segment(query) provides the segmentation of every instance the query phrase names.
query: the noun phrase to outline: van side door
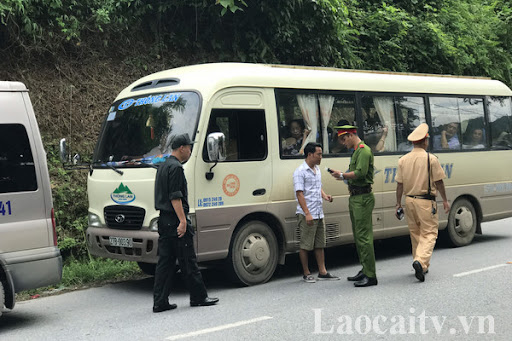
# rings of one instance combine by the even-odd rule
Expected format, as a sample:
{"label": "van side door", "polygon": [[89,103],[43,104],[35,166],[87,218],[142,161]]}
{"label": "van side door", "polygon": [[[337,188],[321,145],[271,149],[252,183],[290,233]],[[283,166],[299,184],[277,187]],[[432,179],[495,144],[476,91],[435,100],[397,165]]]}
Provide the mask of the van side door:
{"label": "van side door", "polygon": [[21,92],[0,92],[0,229],[0,253],[46,247],[52,244],[49,239],[51,235],[48,231],[48,216],[45,198],[45,192],[39,165],[41,158],[45,158],[45,155],[38,155],[38,151],[44,153],[42,146],[37,146],[28,110],[32,107],[27,107]]}

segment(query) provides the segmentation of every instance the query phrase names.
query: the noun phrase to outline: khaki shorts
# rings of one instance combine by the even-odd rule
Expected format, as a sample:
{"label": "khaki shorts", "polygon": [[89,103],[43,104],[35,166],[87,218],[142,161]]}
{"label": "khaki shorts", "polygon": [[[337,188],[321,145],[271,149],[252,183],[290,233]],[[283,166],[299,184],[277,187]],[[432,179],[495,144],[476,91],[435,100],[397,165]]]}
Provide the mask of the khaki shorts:
{"label": "khaki shorts", "polygon": [[323,219],[314,219],[312,225],[307,225],[305,216],[301,214],[297,214],[298,221],[298,225],[300,230],[300,248],[305,250],[310,251],[317,248],[325,248],[326,244],[325,233],[325,225]]}

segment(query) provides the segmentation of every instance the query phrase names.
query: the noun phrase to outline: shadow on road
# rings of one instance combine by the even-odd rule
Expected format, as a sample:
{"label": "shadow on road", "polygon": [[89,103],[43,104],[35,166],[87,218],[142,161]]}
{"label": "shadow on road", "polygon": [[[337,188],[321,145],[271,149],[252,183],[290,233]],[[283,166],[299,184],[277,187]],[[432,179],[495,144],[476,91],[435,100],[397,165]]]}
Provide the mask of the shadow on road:
{"label": "shadow on road", "polygon": [[[402,236],[374,241],[376,260],[377,262],[411,255],[411,245],[409,236]],[[327,248],[325,252],[326,265],[327,269],[350,267],[357,266],[358,262],[356,249],[354,244],[349,244],[335,247]],[[221,289],[235,288],[240,286],[230,280],[225,270],[221,264],[211,265],[211,264],[201,270],[207,288],[216,290]],[[272,280],[283,279],[294,279],[301,274],[301,265],[298,253],[287,256],[285,265],[278,265]],[[121,290],[126,289],[134,291],[151,292],[153,288],[153,276],[139,280],[129,281],[113,284]],[[489,243],[508,237],[496,235],[477,235],[472,244]],[[183,276],[178,272],[173,284],[173,291],[188,293]],[[440,237],[436,245],[436,249],[449,249],[453,248],[450,244]],[[317,272],[316,263],[313,252],[311,252],[309,264],[312,272]]]}
{"label": "shadow on road", "polygon": [[[376,258],[377,262],[406,256],[410,257],[411,251],[411,245],[409,236],[402,236],[388,239],[378,240],[374,242]],[[357,252],[354,244],[349,244],[325,249],[326,266],[328,270],[335,269],[358,266]],[[231,282],[224,268],[220,263],[215,265],[209,265],[201,271],[207,288],[213,290],[219,290],[240,287],[240,285]],[[278,265],[272,280],[287,279],[295,279],[301,275],[301,266],[298,253],[287,256],[285,265]],[[116,289],[147,293],[152,293],[154,280],[152,276],[146,278],[109,284],[116,287]],[[8,313],[0,318],[0,333],[5,325],[13,324],[22,327],[23,325],[33,323],[32,319],[30,315],[24,315],[20,320],[19,315],[16,318]],[[472,245],[490,243],[509,237],[497,235],[488,234],[486,235],[477,235],[473,241]],[[173,292],[187,294],[188,292],[185,282],[181,273],[177,273],[173,285]],[[436,249],[451,249],[452,247],[443,238],[439,238]],[[310,252],[310,270],[317,273],[316,263],[313,252]]]}
{"label": "shadow on road", "polygon": [[10,331],[23,328],[27,326],[32,326],[37,323],[38,317],[28,314],[30,313],[18,314],[14,314],[11,312],[4,312],[0,319],[0,340],[2,339],[1,334],[2,336],[2,331]]}

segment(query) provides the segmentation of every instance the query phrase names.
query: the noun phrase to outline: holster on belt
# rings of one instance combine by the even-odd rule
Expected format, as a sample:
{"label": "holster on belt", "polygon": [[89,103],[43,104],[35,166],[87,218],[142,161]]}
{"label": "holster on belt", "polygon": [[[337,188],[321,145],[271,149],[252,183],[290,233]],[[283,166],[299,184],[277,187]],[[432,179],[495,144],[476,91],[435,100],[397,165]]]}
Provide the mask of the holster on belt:
{"label": "holster on belt", "polygon": [[370,186],[365,186],[363,187],[359,186],[355,186],[349,185],[348,188],[349,192],[351,196],[363,194],[371,193],[372,189],[372,187]]}

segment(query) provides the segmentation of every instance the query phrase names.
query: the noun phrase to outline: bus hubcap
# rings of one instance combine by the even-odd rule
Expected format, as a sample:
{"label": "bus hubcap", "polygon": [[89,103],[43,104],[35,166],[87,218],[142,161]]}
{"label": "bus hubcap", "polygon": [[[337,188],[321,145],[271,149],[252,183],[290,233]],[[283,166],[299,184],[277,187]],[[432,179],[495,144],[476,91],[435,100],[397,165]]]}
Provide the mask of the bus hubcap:
{"label": "bus hubcap", "polygon": [[270,251],[269,245],[266,240],[262,235],[258,234],[250,234],[247,238],[244,244],[243,255],[244,262],[245,266],[249,271],[253,271],[266,265],[269,259]]}
{"label": "bus hubcap", "polygon": [[472,229],[473,225],[473,217],[470,210],[469,209],[465,207],[461,207],[457,213],[455,217],[456,219],[456,228],[457,232],[464,234],[468,232]]}

